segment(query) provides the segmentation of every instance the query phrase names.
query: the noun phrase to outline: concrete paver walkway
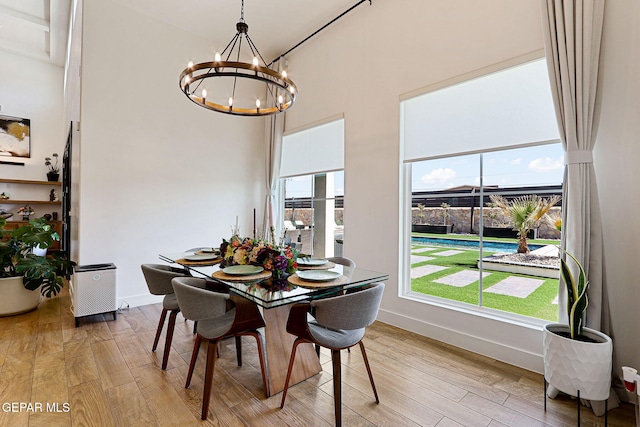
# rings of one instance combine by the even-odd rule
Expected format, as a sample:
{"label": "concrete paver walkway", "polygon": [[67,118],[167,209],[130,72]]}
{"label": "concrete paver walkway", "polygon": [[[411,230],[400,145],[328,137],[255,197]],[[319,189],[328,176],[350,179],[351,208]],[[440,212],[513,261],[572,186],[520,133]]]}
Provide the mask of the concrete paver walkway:
{"label": "concrete paver walkway", "polygon": [[510,276],[494,285],[484,290],[484,292],[518,297],[519,298],[526,298],[540,286],[544,283],[544,280],[514,276]]}
{"label": "concrete paver walkway", "polygon": [[[434,282],[448,285],[458,287],[463,287],[475,282],[479,282],[479,275],[477,271],[469,270],[464,270],[459,272],[445,276],[439,279],[434,280]],[[483,278],[491,274],[487,272],[483,272]]]}
{"label": "concrete paver walkway", "polygon": [[432,265],[422,265],[424,266],[419,266],[411,269],[411,278],[413,279],[423,277],[430,274],[447,269],[447,267],[438,266]]}

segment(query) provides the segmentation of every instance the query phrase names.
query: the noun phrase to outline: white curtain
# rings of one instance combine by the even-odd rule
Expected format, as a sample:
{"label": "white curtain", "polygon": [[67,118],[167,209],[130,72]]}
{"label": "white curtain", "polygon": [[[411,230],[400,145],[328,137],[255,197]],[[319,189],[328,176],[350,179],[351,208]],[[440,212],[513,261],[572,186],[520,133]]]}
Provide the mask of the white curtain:
{"label": "white curtain", "polygon": [[[276,203],[282,153],[282,143],[285,119],[285,113],[268,116],[266,123],[266,141],[268,142],[265,159],[266,163],[265,167],[266,175],[266,195],[262,235],[264,239],[272,239],[272,232],[277,244],[280,231],[280,215],[279,211],[280,205]],[[284,59],[280,58],[277,63],[277,67],[272,67],[277,71],[282,71]]]}
{"label": "white curtain", "polygon": [[[558,126],[565,153],[565,186],[563,198],[563,244],[566,250],[575,255],[584,267],[590,283],[586,325],[612,336],[608,319],[608,306],[602,265],[603,255],[602,223],[598,200],[597,187],[592,154],[596,137],[596,116],[595,111],[600,50],[604,13],[604,0],[541,0],[544,42]],[[560,288],[559,296],[559,320],[567,323],[566,306],[566,291]],[[604,405],[592,403],[596,414],[604,413]]]}

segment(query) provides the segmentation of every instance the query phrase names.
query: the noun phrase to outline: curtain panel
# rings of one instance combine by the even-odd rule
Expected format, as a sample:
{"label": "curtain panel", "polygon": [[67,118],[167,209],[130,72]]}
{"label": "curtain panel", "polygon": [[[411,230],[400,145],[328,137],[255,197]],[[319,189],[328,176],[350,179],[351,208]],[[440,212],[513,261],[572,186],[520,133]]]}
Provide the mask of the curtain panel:
{"label": "curtain panel", "polygon": [[[596,106],[598,71],[604,14],[604,0],[541,0],[544,43],[558,127],[565,152],[565,183],[563,199],[563,247],[577,258],[584,267],[590,284],[586,322],[587,326],[612,336],[613,332],[608,321],[609,313],[603,270],[603,251],[602,222],[598,198],[598,192],[592,154],[597,133]],[[559,322],[567,322],[566,308],[567,298],[565,288],[560,288],[559,293]],[[604,412],[604,402],[591,402],[595,413],[601,416]]]}

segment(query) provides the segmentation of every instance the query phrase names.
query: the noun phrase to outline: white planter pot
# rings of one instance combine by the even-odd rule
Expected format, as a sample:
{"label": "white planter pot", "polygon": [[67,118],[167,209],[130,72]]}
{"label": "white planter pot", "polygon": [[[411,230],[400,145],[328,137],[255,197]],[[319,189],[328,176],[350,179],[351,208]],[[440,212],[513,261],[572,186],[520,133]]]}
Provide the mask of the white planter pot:
{"label": "white planter pot", "polygon": [[38,256],[46,256],[47,252],[47,248],[44,248],[44,249],[39,246],[35,246],[37,247],[33,248],[32,253]]}
{"label": "white planter pot", "polygon": [[41,294],[39,289],[32,291],[24,288],[22,275],[18,277],[0,278],[0,317],[14,315],[24,313],[33,310],[38,306]]}
{"label": "white planter pot", "polygon": [[597,342],[585,342],[571,339],[557,334],[557,332],[563,332],[569,334],[569,326],[564,324],[549,324],[544,327],[543,340],[544,375],[548,383],[557,389],[571,396],[576,396],[579,389],[580,397],[584,399],[600,401],[607,400],[610,396],[613,345],[611,338],[601,332],[587,328],[583,328],[583,334]]}

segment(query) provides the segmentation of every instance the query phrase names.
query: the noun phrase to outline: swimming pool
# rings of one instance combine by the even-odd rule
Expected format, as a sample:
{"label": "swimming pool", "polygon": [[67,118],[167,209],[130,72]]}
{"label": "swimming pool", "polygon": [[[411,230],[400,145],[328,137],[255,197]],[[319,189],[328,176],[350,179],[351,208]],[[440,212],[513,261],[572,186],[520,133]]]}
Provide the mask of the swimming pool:
{"label": "swimming pool", "polygon": [[[475,249],[479,249],[479,241],[475,240],[451,239],[443,238],[421,237],[412,237],[411,242],[413,244],[421,244],[446,247],[470,248]],[[487,241],[483,241],[483,251],[500,252],[515,252],[518,246],[517,243]],[[543,247],[543,245],[529,244],[529,249],[532,251]]]}

